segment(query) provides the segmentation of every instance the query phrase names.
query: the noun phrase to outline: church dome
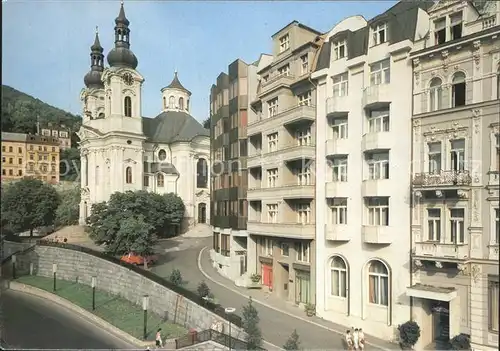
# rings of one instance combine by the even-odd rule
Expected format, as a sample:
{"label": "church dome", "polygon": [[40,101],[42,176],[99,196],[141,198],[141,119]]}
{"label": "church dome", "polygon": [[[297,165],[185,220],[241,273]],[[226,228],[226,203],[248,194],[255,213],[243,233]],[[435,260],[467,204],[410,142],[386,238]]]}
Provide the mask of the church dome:
{"label": "church dome", "polygon": [[104,88],[103,83],[101,79],[102,74],[103,73],[95,70],[90,70],[84,77],[84,82],[87,88]]}
{"label": "church dome", "polygon": [[134,53],[129,49],[125,47],[115,47],[108,53],[107,58],[108,64],[112,67],[128,67],[134,69],[138,66],[138,61]]}

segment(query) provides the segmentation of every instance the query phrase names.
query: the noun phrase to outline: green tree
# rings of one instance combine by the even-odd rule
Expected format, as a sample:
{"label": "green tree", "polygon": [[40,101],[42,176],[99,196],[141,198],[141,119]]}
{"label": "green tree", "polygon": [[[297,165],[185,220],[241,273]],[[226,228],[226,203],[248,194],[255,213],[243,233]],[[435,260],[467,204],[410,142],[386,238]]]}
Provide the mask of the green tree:
{"label": "green tree", "polygon": [[400,344],[403,349],[411,349],[417,342],[421,334],[419,325],[414,321],[408,321],[398,326],[398,330],[400,335]]}
{"label": "green tree", "polygon": [[205,281],[201,281],[198,286],[197,288],[197,292],[200,297],[203,298],[209,296],[210,292],[210,288],[208,286]]}
{"label": "green tree", "polygon": [[182,275],[179,269],[173,269],[169,277],[169,281],[175,285],[178,286],[180,286],[184,283]]}
{"label": "green tree", "polygon": [[53,225],[56,217],[56,213],[60,200],[59,195],[54,187],[39,180],[31,178],[26,178],[3,187],[1,195],[1,203],[2,223],[14,233],[20,233],[25,231],[29,231],[31,237],[34,230],[40,227]]}
{"label": "green tree", "polygon": [[299,336],[296,330],[294,328],[294,330],[286,342],[283,347],[283,349],[288,350],[300,350],[300,345]]}
{"label": "green tree", "polygon": [[[144,216],[140,215],[136,216],[132,216],[124,219],[120,222],[120,227],[117,234],[118,237],[123,239],[126,244],[128,251],[136,253],[144,257],[150,255],[156,242],[156,237],[150,224],[145,221]],[[144,268],[147,269],[147,260],[144,260]]]}
{"label": "green tree", "polygon": [[61,180],[66,181],[72,181],[79,180],[81,166],[80,151],[75,148],[67,148],[62,151],[60,155],[60,174]]}
{"label": "green tree", "polygon": [[56,211],[56,215],[55,224],[58,226],[65,226],[74,225],[78,223],[79,215],[79,208],[81,197],[81,193],[80,188],[75,188],[62,191],[60,195],[61,202]]}
{"label": "green tree", "polygon": [[205,120],[204,120],[202,124],[205,129],[210,129],[210,117],[208,118]]}
{"label": "green tree", "polygon": [[251,296],[247,305],[243,307],[243,329],[247,335],[246,336],[247,350],[254,350],[261,347],[262,343],[262,334],[260,329],[259,324],[260,319],[257,311],[253,304]]}

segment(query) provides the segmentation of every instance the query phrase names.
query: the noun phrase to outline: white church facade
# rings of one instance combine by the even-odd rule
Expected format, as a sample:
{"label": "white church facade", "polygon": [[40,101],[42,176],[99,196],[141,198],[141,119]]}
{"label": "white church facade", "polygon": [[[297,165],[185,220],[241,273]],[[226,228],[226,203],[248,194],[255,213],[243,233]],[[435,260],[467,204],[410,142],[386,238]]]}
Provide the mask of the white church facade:
{"label": "white church facade", "polygon": [[86,88],[81,91],[80,97],[83,104],[83,121],[79,131],[81,159],[81,184],[80,223],[84,224],[89,215],[93,204],[109,200],[111,194],[118,192],[145,190],[161,194],[174,193],[181,197],[186,207],[184,230],[196,223],[209,223],[210,205],[209,182],[209,166],[210,145],[209,132],[189,112],[191,94],[180,82],[176,72],[171,84],[161,90],[162,108],[160,114],[153,118],[143,117],[141,109],[142,89],[144,79],[136,69],[138,60],[130,49],[129,24],[122,3],[119,15],[115,20],[115,46],[107,56],[109,67],[104,68],[104,56],[97,32],[91,51],[91,69],[84,78]]}

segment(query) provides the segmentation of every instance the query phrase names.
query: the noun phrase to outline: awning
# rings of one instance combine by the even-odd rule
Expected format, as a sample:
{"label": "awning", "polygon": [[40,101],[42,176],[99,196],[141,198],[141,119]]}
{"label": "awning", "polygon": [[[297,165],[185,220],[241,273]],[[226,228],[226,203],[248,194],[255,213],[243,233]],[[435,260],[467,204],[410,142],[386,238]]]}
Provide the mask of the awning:
{"label": "awning", "polygon": [[457,290],[453,287],[438,287],[430,285],[416,284],[406,289],[406,295],[411,297],[418,298],[448,302],[452,300],[457,297]]}

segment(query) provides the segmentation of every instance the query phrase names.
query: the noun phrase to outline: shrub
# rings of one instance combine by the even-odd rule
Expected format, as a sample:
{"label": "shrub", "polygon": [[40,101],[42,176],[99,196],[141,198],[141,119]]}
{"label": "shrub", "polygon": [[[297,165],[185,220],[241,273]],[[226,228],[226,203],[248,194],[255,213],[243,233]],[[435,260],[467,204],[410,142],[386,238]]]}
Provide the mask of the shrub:
{"label": "shrub", "polygon": [[299,336],[296,330],[294,330],[288,339],[283,347],[284,350],[298,350],[300,349],[300,345]]}
{"label": "shrub", "polygon": [[461,333],[453,337],[450,341],[450,349],[453,350],[470,351],[471,349],[470,340],[470,336],[466,334],[462,333]]}
{"label": "shrub", "polygon": [[201,281],[203,282],[200,282],[197,288],[197,292],[200,297],[202,298],[206,297],[210,297],[210,290],[208,286],[205,282],[206,281]]}
{"label": "shrub", "polygon": [[417,342],[421,334],[419,325],[414,321],[408,321],[398,326],[398,330],[400,335],[400,341],[401,347],[405,349],[408,348],[412,348]]}
{"label": "shrub", "polygon": [[245,340],[247,344],[247,348],[250,350],[254,350],[260,348],[262,343],[262,334],[260,329],[259,324],[260,319],[258,315],[258,311],[256,309],[253,305],[251,297],[250,298],[247,305],[243,307],[243,329],[247,335],[246,336]]}
{"label": "shrub", "polygon": [[183,279],[180,270],[176,269],[174,269],[171,273],[169,278],[170,282],[177,286],[181,286],[183,283]]}
{"label": "shrub", "polygon": [[251,275],[250,278],[253,283],[259,283],[261,280],[261,275],[255,273]]}

